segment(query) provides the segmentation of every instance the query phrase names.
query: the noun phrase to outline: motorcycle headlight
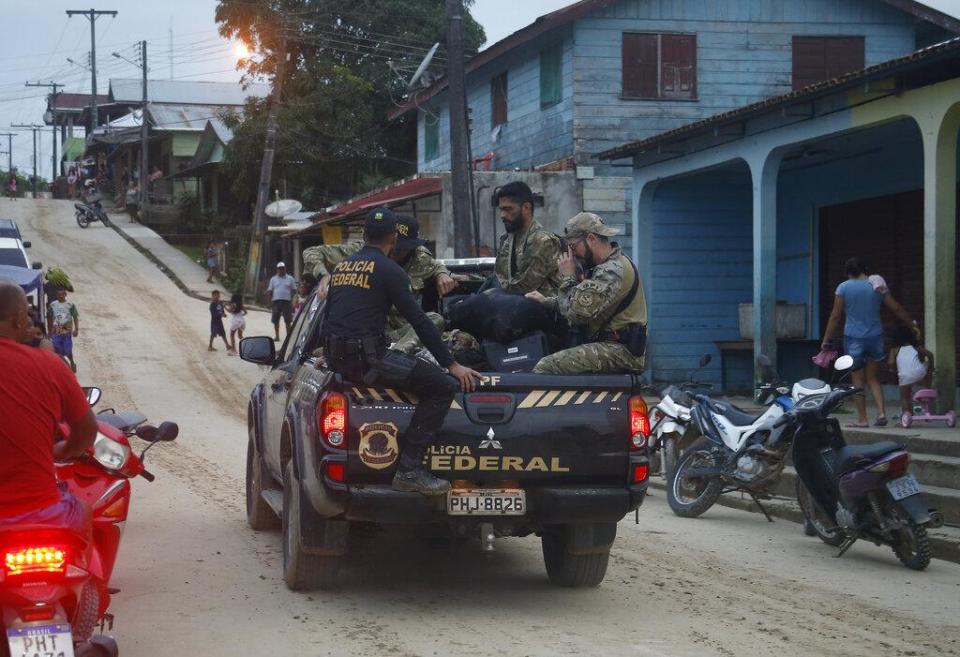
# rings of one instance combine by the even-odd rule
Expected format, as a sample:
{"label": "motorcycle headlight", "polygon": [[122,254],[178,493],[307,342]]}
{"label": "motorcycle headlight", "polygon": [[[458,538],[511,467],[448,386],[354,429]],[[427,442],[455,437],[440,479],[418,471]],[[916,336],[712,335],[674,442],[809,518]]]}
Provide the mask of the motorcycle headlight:
{"label": "motorcycle headlight", "polygon": [[94,443],[94,456],[97,461],[106,468],[113,470],[119,470],[125,465],[130,453],[129,447],[115,441],[101,433],[98,433]]}

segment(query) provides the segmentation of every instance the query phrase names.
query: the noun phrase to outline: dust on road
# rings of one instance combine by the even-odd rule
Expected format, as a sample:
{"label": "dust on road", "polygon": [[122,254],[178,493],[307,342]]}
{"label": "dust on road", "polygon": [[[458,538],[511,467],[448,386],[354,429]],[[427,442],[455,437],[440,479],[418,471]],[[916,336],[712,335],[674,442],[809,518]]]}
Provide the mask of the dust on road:
{"label": "dust on road", "polygon": [[[183,295],[166,276],[107,227],[77,228],[69,202],[2,200],[0,214],[18,219],[36,261],[64,267],[73,279],[82,322],[76,347],[80,382],[104,389],[103,406],[139,409],[156,422],[169,418],[181,424],[180,440],[152,449],[148,457],[157,476],[154,485],[138,480],[113,585],[123,589],[114,599],[115,633],[124,655],[159,657],[201,654],[213,657],[240,655],[621,655],[693,657],[711,655],[844,655],[960,655],[960,566],[936,560],[924,574],[903,569],[888,549],[858,544],[842,559],[832,559],[832,551],[785,521],[769,525],[758,516],[718,507],[696,521],[674,517],[657,494],[640,511],[640,525],[622,521],[605,583],[595,590],[563,590],[548,585],[536,537],[501,540],[493,557],[485,557],[473,543],[457,550],[427,548],[406,532],[384,531],[353,540],[342,589],[306,595],[287,592],[280,577],[279,535],[251,533],[243,516],[243,470],[246,439],[246,401],[259,369],[220,352],[206,352],[209,320],[206,304]],[[263,313],[248,315],[248,335],[272,331]]]}

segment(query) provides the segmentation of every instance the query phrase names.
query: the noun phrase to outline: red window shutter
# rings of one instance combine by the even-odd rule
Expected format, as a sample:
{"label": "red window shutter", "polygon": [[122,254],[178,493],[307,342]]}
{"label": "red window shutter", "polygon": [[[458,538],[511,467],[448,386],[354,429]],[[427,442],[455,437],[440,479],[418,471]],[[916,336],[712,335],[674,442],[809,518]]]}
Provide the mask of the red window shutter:
{"label": "red window shutter", "polygon": [[864,37],[821,37],[793,36],[793,65],[792,88],[796,90],[820,82],[832,79],[846,73],[862,69],[865,65],[864,44]]}
{"label": "red window shutter", "polygon": [[696,99],[697,48],[696,36],[687,34],[662,34],[661,39],[661,97],[667,98]]}
{"label": "red window shutter", "polygon": [[654,98],[659,97],[658,88],[658,34],[624,33],[622,47],[622,94],[626,97]]}
{"label": "red window shutter", "polygon": [[507,97],[507,73],[505,72],[491,79],[491,123],[493,127],[506,123],[508,118]]}

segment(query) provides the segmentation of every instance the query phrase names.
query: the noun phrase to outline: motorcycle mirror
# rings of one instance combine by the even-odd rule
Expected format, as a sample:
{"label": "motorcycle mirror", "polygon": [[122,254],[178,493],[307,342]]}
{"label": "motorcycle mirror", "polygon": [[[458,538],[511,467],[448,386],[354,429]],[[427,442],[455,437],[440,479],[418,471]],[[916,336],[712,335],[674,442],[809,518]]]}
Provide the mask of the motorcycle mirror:
{"label": "motorcycle mirror", "polygon": [[712,360],[712,354],[706,353],[701,356],[699,363],[699,367],[702,368],[709,364]]}
{"label": "motorcycle mirror", "polygon": [[781,395],[787,395],[790,391],[791,390],[787,387],[785,386],[781,386],[776,388],[777,392]]}
{"label": "motorcycle mirror", "polygon": [[155,442],[160,440],[159,433],[160,433],[158,428],[152,425],[144,424],[137,428],[135,435],[143,440],[150,442]]}
{"label": "motorcycle mirror", "polygon": [[160,424],[157,441],[173,441],[179,436],[179,427],[175,422],[165,421]]}
{"label": "motorcycle mirror", "polygon": [[96,405],[101,398],[102,392],[99,388],[95,387],[84,387],[83,390],[86,396],[89,406],[94,407],[92,406]]}
{"label": "motorcycle mirror", "polygon": [[853,357],[849,355],[845,355],[838,358],[837,359],[834,364],[834,368],[838,371],[845,371],[853,369],[855,362]]}

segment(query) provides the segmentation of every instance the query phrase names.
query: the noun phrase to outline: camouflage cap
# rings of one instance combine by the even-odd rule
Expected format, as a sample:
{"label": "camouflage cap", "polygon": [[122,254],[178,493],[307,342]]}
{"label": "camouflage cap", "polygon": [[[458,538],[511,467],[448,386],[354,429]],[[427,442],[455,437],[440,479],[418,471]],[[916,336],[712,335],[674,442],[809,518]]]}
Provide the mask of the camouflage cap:
{"label": "camouflage cap", "polygon": [[594,234],[607,237],[614,236],[620,233],[618,229],[605,225],[601,217],[596,214],[588,212],[580,212],[569,220],[566,225],[565,232],[567,237],[573,237],[588,234]]}

